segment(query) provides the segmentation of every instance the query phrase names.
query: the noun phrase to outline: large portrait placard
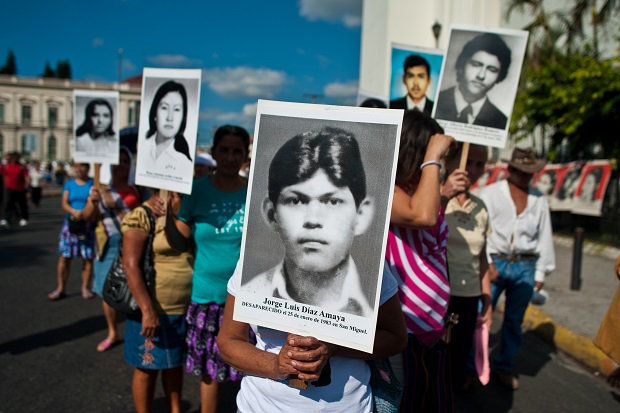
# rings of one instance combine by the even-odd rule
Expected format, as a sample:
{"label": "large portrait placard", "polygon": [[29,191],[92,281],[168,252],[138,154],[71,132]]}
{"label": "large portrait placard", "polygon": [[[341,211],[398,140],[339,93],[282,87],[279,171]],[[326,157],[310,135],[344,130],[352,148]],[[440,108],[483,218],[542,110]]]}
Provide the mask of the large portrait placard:
{"label": "large portrait placard", "polygon": [[394,110],[288,103],[259,100],[255,130],[253,158],[240,260],[241,273],[235,303],[233,319],[283,331],[314,336],[321,340],[372,353],[375,332],[398,148],[403,110]]}
{"label": "large portrait placard", "polygon": [[443,63],[440,80],[439,93],[432,115],[445,130],[446,134],[453,135],[457,140],[482,145],[503,148],[505,145],[527,43],[528,31],[505,29],[492,29],[458,25],[451,27],[448,47]]}
{"label": "large portrait placard", "polygon": [[76,162],[85,163],[108,163],[116,165],[119,161],[119,93],[115,91],[104,91],[74,90],[73,95],[74,120],[73,133],[73,158]]}
{"label": "large portrait placard", "polygon": [[196,149],[201,78],[201,71],[197,69],[159,69],[145,68],[143,72],[142,101],[140,116],[136,173],[136,184],[156,188],[164,189],[186,194],[191,194],[193,175],[193,167]]}

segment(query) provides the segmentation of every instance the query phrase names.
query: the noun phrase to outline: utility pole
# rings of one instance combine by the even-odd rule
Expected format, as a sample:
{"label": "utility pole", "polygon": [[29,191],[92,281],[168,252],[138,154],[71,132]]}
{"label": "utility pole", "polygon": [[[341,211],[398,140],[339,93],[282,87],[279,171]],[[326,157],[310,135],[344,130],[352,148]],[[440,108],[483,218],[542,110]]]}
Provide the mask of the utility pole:
{"label": "utility pole", "polygon": [[117,81],[119,85],[120,85],[122,77],[122,63],[123,49],[119,47],[118,52],[117,72]]}
{"label": "utility pole", "polygon": [[315,94],[307,93],[302,95],[305,98],[310,98],[311,103],[314,104],[318,101],[316,100],[324,97],[324,95],[322,94]]}

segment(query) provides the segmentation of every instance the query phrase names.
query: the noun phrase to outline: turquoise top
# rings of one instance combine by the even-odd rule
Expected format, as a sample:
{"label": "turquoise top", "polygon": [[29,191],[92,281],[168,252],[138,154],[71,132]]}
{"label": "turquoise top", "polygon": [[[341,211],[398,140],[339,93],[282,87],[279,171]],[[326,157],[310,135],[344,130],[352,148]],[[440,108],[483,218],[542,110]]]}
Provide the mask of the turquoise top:
{"label": "turquoise top", "polygon": [[227,296],[227,282],[233,274],[240,252],[246,202],[247,186],[235,192],[224,192],[216,188],[208,177],[193,180],[192,194],[183,196],[178,218],[191,226],[196,247],[191,301],[201,304],[211,303],[224,304]]}

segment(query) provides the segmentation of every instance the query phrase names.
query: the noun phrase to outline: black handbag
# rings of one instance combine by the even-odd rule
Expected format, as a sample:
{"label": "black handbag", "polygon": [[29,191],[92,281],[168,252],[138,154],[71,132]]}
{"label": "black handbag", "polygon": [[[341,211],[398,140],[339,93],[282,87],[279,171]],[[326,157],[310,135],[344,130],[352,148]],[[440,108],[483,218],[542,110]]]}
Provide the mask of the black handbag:
{"label": "black handbag", "polygon": [[86,238],[87,230],[87,224],[85,220],[79,220],[73,217],[74,216],[69,216],[68,223],[68,229],[70,233],[76,235],[78,239],[83,240]]}
{"label": "black handbag", "polygon": [[[105,281],[103,289],[103,299],[112,308],[130,315],[136,315],[141,312],[129,288],[125,271],[122,265],[122,241],[114,261]],[[153,240],[155,232],[155,221],[150,209],[140,205],[146,211],[149,220],[150,228],[145,252],[141,265],[142,271],[148,291],[152,293],[155,280],[154,258],[153,247]]]}

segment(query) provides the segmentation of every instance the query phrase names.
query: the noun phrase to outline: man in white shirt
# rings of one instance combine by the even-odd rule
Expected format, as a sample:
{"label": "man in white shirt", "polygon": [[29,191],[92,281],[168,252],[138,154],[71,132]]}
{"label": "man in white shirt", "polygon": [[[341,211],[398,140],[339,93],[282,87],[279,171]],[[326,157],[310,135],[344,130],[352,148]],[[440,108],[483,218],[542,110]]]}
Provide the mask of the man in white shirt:
{"label": "man in white shirt", "polygon": [[480,192],[480,197],[486,204],[493,230],[487,241],[487,252],[489,259],[491,273],[497,273],[492,285],[492,302],[494,309],[501,292],[506,291],[505,311],[501,334],[501,350],[493,362],[495,377],[505,386],[513,390],[518,389],[519,383],[513,372],[514,358],[520,348],[522,340],[521,324],[526,310],[534,291],[540,291],[544,284],[545,276],[555,269],[555,260],[549,209],[545,196],[530,185],[533,175],[544,167],[546,162],[536,158],[533,148],[521,149],[515,147],[510,160],[502,160],[508,163],[509,177],[486,187]]}
{"label": "man in white shirt", "polygon": [[426,93],[431,83],[430,70],[430,66],[427,60],[419,55],[413,54],[408,56],[403,65],[404,72],[402,78],[403,83],[407,90],[407,94],[402,98],[390,101],[389,107],[393,109],[404,109],[409,110],[416,109],[430,116],[433,110],[434,102],[427,97]]}

